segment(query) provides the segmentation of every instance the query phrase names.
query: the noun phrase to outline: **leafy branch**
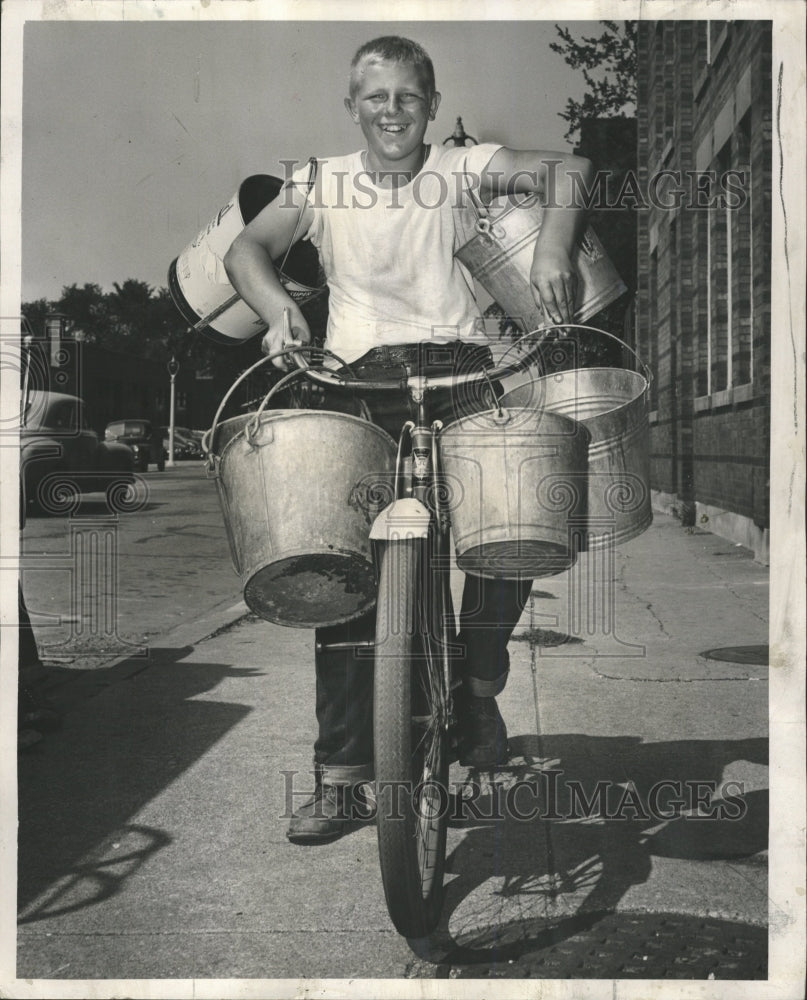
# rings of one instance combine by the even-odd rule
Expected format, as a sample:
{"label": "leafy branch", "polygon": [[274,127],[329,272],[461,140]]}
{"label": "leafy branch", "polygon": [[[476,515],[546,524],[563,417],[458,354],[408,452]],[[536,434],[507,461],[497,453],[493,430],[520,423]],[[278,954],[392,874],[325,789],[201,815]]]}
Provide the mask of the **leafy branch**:
{"label": "leafy branch", "polygon": [[566,101],[566,111],[558,113],[570,125],[565,137],[569,139],[579,130],[583,119],[601,117],[626,117],[635,108],[637,60],[636,43],[637,25],[635,21],[602,21],[604,32],[598,36],[584,36],[578,41],[567,28],[554,25],[561,42],[550,42],[550,49],[563,57],[570,68],[581,70],[588,90],[580,101],[570,98]]}

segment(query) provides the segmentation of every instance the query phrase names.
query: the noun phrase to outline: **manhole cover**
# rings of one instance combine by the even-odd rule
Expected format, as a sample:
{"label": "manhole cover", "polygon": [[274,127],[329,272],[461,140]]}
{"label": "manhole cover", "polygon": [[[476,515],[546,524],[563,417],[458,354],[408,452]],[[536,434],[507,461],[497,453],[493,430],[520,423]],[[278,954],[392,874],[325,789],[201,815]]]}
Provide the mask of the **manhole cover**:
{"label": "manhole cover", "polygon": [[512,636],[512,641],[520,641],[544,647],[552,647],[567,644],[580,644],[583,640],[578,637],[552,630],[539,628],[528,628],[521,632],[515,632]]}
{"label": "manhole cover", "polygon": [[708,650],[699,654],[704,658],[747,665],[754,665],[767,666],[769,662],[769,647],[765,645],[749,645],[745,646],[725,647]]}
{"label": "manhole cover", "polygon": [[587,914],[551,927],[537,928],[522,941],[497,948],[482,949],[475,960],[473,946],[462,948],[461,954],[448,958],[449,978],[571,978],[592,979],[609,978],[736,980],[767,978],[767,929],[720,919],[665,913],[610,913],[601,915]]}

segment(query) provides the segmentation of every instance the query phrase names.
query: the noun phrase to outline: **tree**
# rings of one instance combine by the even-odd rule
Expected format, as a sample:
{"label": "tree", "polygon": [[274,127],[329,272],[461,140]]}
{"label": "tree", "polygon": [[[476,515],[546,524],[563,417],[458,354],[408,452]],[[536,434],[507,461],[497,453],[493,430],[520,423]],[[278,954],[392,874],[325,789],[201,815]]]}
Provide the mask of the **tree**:
{"label": "tree", "polygon": [[55,311],[64,314],[72,322],[74,329],[83,331],[88,342],[102,342],[109,326],[109,319],[107,303],[103,292],[99,285],[92,283],[86,283],[81,287],[75,284],[63,287],[60,299],[53,304]]}
{"label": "tree", "polygon": [[45,335],[45,320],[48,314],[54,311],[53,306],[46,298],[40,299],[22,304],[21,311],[23,316],[28,323],[29,328],[33,336],[37,338],[43,338]]}
{"label": "tree", "polygon": [[[568,29],[556,24],[555,28],[562,42],[550,42],[550,48],[563,57],[570,67],[581,70],[588,89],[581,102],[568,98],[565,112],[558,113],[570,125],[565,138],[570,139],[579,129],[583,119],[602,117],[629,117],[635,107],[637,59],[636,46],[637,25],[635,21],[602,21],[605,30],[598,36],[586,37],[576,40]],[[602,75],[595,77],[594,72]]]}

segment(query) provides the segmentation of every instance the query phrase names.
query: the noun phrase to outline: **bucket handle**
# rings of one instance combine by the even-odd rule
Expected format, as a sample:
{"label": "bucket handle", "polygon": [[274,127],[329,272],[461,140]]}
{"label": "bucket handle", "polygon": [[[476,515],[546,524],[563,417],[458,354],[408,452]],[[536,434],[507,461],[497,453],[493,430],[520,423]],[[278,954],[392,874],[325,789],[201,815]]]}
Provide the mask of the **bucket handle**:
{"label": "bucket handle", "polygon": [[214,452],[215,435],[221,415],[227,403],[238,386],[244,382],[251,374],[268,361],[288,353],[287,349],[273,354],[264,356],[243,372],[238,377],[225,394],[220,403],[214,416],[211,427],[203,436],[201,444],[203,451],[207,457],[209,472],[214,470],[216,456]]}
{"label": "bucket handle", "polygon": [[[292,356],[308,352],[333,358],[350,371],[343,359],[326,348],[309,345],[294,344],[261,358],[238,376],[221,401],[214,416],[211,428],[203,435],[201,446],[207,458],[207,471],[215,475],[218,459],[214,450],[215,438],[221,416],[234,391],[255,371],[267,362],[279,357]],[[254,423],[253,435],[257,429],[257,420],[271,397],[281,388],[298,376],[306,373],[307,365],[287,374],[274,385],[262,402],[255,421],[251,421],[250,426]],[[254,447],[254,441],[248,428],[245,435]],[[288,310],[284,310],[284,324],[288,326]]]}
{"label": "bucket handle", "polygon": [[248,443],[254,450],[257,446],[256,436],[260,427],[260,419],[270,400],[278,391],[293,381],[306,374],[304,369],[297,368],[287,374],[271,387],[263,399],[259,407],[245,428],[245,437]]}
{"label": "bucket handle", "polygon": [[[541,335],[541,342],[538,346],[539,350],[548,335],[552,330],[577,329],[601,334],[614,341],[631,354],[640,369],[639,374],[642,374],[648,383],[648,388],[652,384],[653,378],[652,372],[639,356],[636,351],[614,334],[600,328],[579,324],[571,323],[567,324],[554,324],[526,333],[513,342],[514,346],[529,338]],[[568,335],[561,334],[561,338]]]}
{"label": "bucket handle", "polygon": [[[476,218],[475,228],[477,232],[484,235],[490,233],[497,237],[502,237],[502,231],[490,217],[490,210],[473,191],[473,185],[469,184],[464,187],[464,192],[467,196]],[[531,204],[539,198],[536,192],[524,192],[524,198],[516,202],[511,201],[511,205],[524,206]],[[507,198],[510,198],[510,191]]]}
{"label": "bucket handle", "polygon": [[[245,428],[245,438],[252,448],[258,447],[256,437],[260,427],[260,419],[270,400],[279,390],[299,377],[307,375],[308,364],[298,367],[286,375],[273,385],[265,396],[252,419]],[[289,309],[284,309],[283,318],[284,329],[283,336],[283,344],[289,344],[292,340],[291,320]],[[343,360],[326,348],[308,348],[336,359],[343,364]],[[296,344],[292,351],[299,351],[301,346]]]}
{"label": "bucket handle", "polygon": [[279,272],[283,274],[288,257],[297,238],[305,207],[305,201],[313,188],[316,178],[318,166],[318,160],[314,157],[310,157],[308,162],[309,164],[309,176],[307,182],[307,188],[305,198],[300,208],[293,233],[285,252],[283,259],[278,268]]}

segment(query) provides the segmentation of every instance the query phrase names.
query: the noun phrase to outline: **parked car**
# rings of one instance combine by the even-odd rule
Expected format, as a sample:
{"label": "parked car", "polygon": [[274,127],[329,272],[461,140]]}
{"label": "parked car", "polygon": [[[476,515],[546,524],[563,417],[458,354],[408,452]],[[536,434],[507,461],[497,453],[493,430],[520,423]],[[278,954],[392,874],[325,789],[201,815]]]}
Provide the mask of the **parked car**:
{"label": "parked car", "polygon": [[[201,439],[197,437],[195,433],[183,427],[174,426],[174,460],[202,459]],[[170,435],[168,427],[160,427],[163,437],[163,447],[168,455]]]}
{"label": "parked car", "polygon": [[110,441],[117,441],[130,447],[134,454],[135,468],[139,471],[147,471],[151,462],[156,463],[159,471],[163,471],[165,467],[165,456],[159,431],[148,420],[137,418],[110,422],[105,429],[105,440]]}
{"label": "parked car", "polygon": [[108,497],[115,491],[134,482],[134,454],[128,446],[114,441],[101,441],[98,434],[89,426],[84,401],[78,397],[56,392],[32,390],[24,401],[21,423],[20,460],[21,482],[25,504],[53,511],[64,510],[64,500],[69,495],[105,491]]}

